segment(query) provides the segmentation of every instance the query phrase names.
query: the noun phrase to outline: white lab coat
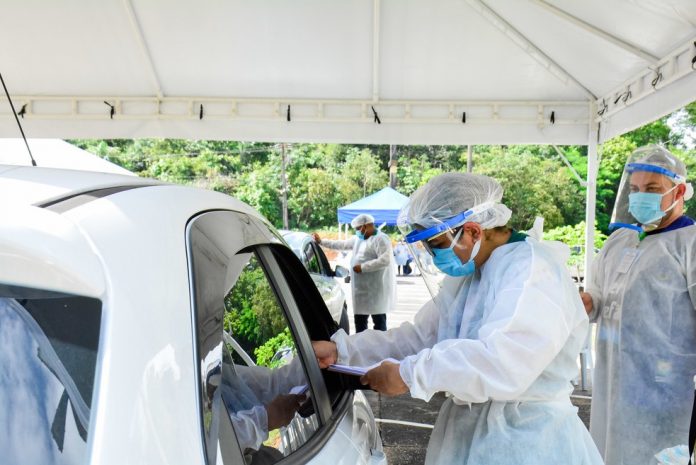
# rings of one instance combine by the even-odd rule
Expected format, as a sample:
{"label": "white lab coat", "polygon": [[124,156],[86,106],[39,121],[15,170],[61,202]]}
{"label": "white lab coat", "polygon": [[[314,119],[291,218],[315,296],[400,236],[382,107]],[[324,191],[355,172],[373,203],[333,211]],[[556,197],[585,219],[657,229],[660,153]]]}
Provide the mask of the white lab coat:
{"label": "white lab coat", "polygon": [[[387,235],[379,232],[364,240],[360,240],[355,236],[346,240],[328,240],[322,239],[320,245],[331,249],[344,250],[352,250],[351,266],[350,266],[353,307],[354,314],[369,315],[386,313],[391,311],[395,303],[396,297],[396,269],[390,240]],[[361,265],[362,273],[355,273],[352,268],[357,264]]]}
{"label": "white lab coat", "polygon": [[593,296],[593,312],[590,317],[598,323],[591,417],[591,433],[608,465],[625,464],[657,464],[653,456],[662,449],[688,443],[689,423],[694,394],[692,380],[696,372],[696,224],[675,230],[647,236],[640,242],[635,231],[622,229],[613,233],[594,262],[592,280],[585,289]]}
{"label": "white lab coat", "polygon": [[577,375],[576,359],[587,333],[588,321],[577,291],[565,267],[568,249],[565,245],[528,239],[524,241],[507,244],[495,249],[483,267],[469,278],[448,278],[443,292],[451,291],[450,305],[430,301],[418,313],[414,324],[407,323],[386,332],[369,331],[349,336],[339,330],[333,337],[338,349],[340,363],[366,366],[391,356],[401,360],[400,373],[413,397],[428,400],[435,393],[444,391],[451,397],[443,404],[429,443],[426,464],[512,464],[516,465],[601,464],[600,456],[569,398],[572,388],[570,380]]}
{"label": "white lab coat", "polygon": [[405,245],[400,243],[395,247],[394,252],[396,263],[399,266],[404,266],[408,263],[409,255],[408,249]]}

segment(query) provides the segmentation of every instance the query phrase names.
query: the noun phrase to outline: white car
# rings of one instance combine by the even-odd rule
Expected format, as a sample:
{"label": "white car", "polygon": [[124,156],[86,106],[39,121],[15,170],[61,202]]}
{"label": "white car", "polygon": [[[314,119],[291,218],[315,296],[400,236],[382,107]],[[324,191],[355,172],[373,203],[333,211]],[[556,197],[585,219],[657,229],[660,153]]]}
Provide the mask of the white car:
{"label": "white car", "polygon": [[280,230],[281,234],[308,271],[324,300],[333,320],[348,334],[350,328],[347,310],[346,297],[343,289],[337,279],[341,279],[349,282],[350,277],[348,268],[338,265],[333,270],[321,247],[316,244],[311,235],[303,232]]}
{"label": "white car", "polygon": [[[269,223],[248,205],[219,193],[120,175],[0,165],[0,438],[0,462],[11,464],[184,464],[221,465],[259,463],[316,464],[385,464],[381,441],[370,407],[360,391],[354,391],[355,378],[319,370],[310,340],[327,338],[335,325],[307,271]],[[279,348],[292,349],[280,359],[273,358]]]}

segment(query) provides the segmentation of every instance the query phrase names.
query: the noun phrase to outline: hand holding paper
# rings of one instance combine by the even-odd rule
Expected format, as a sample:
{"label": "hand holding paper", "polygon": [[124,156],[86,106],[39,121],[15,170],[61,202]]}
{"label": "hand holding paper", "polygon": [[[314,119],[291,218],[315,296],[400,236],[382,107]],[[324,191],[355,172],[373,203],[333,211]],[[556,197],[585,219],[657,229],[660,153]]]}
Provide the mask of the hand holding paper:
{"label": "hand holding paper", "polygon": [[368,385],[374,390],[383,394],[392,396],[402,394],[408,391],[408,387],[403,381],[399,372],[399,361],[392,358],[389,358],[370,366],[366,367],[358,367],[335,364],[329,365],[328,370],[351,375],[360,376],[360,382],[364,385]]}
{"label": "hand holding paper", "polygon": [[312,345],[319,364],[320,368],[326,368],[330,365],[336,363],[338,355],[336,345],[333,341],[312,341]]}
{"label": "hand holding paper", "polygon": [[399,362],[394,363],[389,360],[385,360],[378,366],[370,370],[360,378],[360,382],[365,385],[369,385],[373,390],[389,396],[394,396],[406,393],[410,390],[401,377],[399,369],[400,367]]}
{"label": "hand holding paper", "polygon": [[388,358],[375,364],[365,367],[353,366],[337,364],[333,364],[329,365],[327,369],[331,371],[352,375],[359,376],[363,376],[369,371],[379,366],[384,362],[389,362],[399,364],[398,360],[392,358]]}

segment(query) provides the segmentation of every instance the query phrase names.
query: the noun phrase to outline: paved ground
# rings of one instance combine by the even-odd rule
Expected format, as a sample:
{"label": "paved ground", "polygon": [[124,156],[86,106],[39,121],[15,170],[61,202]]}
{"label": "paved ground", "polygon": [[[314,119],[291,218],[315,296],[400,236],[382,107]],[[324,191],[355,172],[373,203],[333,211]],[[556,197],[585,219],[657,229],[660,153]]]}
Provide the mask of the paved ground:
{"label": "paved ground", "polygon": [[[419,465],[424,463],[426,447],[432,430],[427,427],[433,425],[440,407],[445,398],[442,394],[436,396],[429,402],[413,399],[407,395],[390,398],[371,391],[364,391],[378,420],[385,452],[390,465]],[[405,321],[413,321],[413,317],[421,306],[431,298],[420,276],[399,276],[397,280],[397,290],[398,298],[396,310],[388,314],[387,323],[388,328],[396,327]],[[590,392],[577,390],[571,398],[573,404],[579,408],[578,414],[585,424],[589,426]],[[352,307],[349,298],[349,314],[352,328]],[[344,288],[347,296],[350,296],[350,287],[346,284]]]}
{"label": "paved ground", "polygon": [[[424,463],[426,448],[432,430],[421,426],[393,423],[389,420],[400,421],[425,425],[433,425],[440,407],[445,399],[444,395],[438,394],[427,403],[421,400],[413,399],[407,395],[390,398],[371,391],[364,391],[370,403],[376,418],[381,420],[379,426],[385,452],[390,465],[420,465]],[[589,427],[589,418],[590,400],[583,398],[589,393],[577,392],[580,397],[572,396],[571,400],[579,409],[578,413],[585,425]]]}
{"label": "paved ground", "polygon": [[[420,308],[430,299],[430,295],[420,275],[397,276],[397,306],[392,312],[388,313],[387,320],[387,327],[391,328],[399,326],[402,322],[407,321],[412,322],[415,315]],[[349,318],[351,325],[351,332],[354,330],[353,313],[350,284],[343,283],[342,286],[347,298]],[[372,322],[370,319],[368,327],[372,328]]]}

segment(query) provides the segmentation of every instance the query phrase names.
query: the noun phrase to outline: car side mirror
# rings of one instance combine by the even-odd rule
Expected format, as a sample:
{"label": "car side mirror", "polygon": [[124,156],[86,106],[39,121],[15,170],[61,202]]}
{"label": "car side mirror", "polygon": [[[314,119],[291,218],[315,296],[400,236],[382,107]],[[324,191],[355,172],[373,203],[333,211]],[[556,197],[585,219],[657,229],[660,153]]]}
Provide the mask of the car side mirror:
{"label": "car side mirror", "polygon": [[335,268],[334,272],[334,276],[341,278],[344,278],[345,283],[350,283],[350,273],[348,269],[338,264]]}

